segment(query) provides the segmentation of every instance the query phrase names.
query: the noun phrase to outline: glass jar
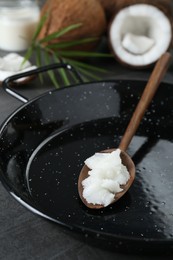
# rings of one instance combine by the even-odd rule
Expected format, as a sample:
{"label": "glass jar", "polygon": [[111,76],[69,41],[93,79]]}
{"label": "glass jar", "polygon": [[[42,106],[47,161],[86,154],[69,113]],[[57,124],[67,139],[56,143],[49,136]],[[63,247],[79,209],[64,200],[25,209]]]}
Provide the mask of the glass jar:
{"label": "glass jar", "polygon": [[40,9],[36,1],[28,0],[8,0],[0,1],[0,49],[7,51],[23,51],[27,49],[31,42],[31,39],[39,21],[40,17]]}

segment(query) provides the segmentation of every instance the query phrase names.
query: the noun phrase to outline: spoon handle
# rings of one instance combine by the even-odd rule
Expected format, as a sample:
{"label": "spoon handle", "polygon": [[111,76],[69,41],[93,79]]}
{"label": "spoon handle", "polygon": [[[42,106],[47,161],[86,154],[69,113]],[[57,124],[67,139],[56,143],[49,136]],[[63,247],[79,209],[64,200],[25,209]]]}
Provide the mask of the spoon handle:
{"label": "spoon handle", "polygon": [[166,73],[169,63],[171,59],[171,54],[168,52],[164,53],[157,62],[152,72],[147,84],[144,89],[144,90],[130,121],[128,125],[120,143],[119,147],[122,151],[126,151],[126,150],[130,143],[133,137],[136,132],[141,121],[144,115],[156,92],[161,81]]}

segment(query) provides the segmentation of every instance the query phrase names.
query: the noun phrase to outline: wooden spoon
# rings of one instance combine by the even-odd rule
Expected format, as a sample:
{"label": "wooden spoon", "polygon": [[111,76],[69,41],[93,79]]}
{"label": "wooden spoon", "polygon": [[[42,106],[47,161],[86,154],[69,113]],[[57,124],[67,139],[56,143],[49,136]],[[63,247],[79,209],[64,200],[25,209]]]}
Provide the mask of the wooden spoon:
{"label": "wooden spoon", "polygon": [[[125,152],[129,145],[143,117],[145,112],[152,100],[158,88],[158,87],[166,72],[171,58],[171,54],[167,52],[163,54],[157,62],[150,77],[137,106],[128,125],[120,143],[119,148],[121,151],[120,155],[122,160],[122,164],[126,166],[128,171],[129,171],[130,177],[127,183],[121,186],[123,191],[116,193],[114,199],[112,203],[114,203],[122,197],[127,191],[131,186],[134,180],[135,176],[135,166],[132,160],[129,155]],[[88,171],[90,170],[85,164],[80,173],[78,180],[78,192],[81,199],[84,204],[89,208],[95,209],[99,209],[104,207],[104,205],[88,203],[83,196],[83,188],[82,181],[88,177]],[[108,149],[101,152],[109,153],[115,150],[116,148],[112,149]]]}

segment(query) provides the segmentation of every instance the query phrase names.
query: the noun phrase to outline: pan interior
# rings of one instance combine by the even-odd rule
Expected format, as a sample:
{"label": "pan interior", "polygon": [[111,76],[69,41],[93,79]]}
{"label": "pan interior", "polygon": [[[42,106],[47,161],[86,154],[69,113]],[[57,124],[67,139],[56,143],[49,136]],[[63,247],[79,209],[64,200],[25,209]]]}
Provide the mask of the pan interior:
{"label": "pan interior", "polygon": [[109,148],[117,147],[144,86],[146,82],[134,81],[119,81],[99,84],[86,84],[61,90],[44,96],[28,104],[14,114],[4,127],[1,133],[0,150],[0,171],[6,185],[22,200],[59,223],[84,232],[92,232],[96,237],[103,236],[109,240],[120,236],[129,239],[144,239],[148,241],[173,241],[173,210],[172,205],[173,191],[172,187],[173,183],[173,152],[173,90],[172,85],[163,83],[153,101],[127,151],[132,158],[136,166],[136,178],[133,185],[127,194],[115,204],[104,209],[95,211],[85,207],[79,198],[77,188],[77,180],[85,159],[96,152]]}

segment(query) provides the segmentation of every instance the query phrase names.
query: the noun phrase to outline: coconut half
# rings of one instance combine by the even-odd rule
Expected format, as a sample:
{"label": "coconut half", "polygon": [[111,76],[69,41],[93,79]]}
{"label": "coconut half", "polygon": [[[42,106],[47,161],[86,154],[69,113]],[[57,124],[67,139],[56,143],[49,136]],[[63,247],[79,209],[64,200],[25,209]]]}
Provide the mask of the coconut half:
{"label": "coconut half", "polygon": [[112,21],[109,31],[109,37],[111,48],[118,60],[127,65],[137,67],[144,67],[156,62],[163,53],[167,51],[171,43],[172,39],[172,28],[171,23],[168,17],[158,8],[154,6],[146,4],[137,4],[124,8],[118,12]]}

